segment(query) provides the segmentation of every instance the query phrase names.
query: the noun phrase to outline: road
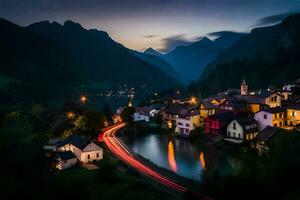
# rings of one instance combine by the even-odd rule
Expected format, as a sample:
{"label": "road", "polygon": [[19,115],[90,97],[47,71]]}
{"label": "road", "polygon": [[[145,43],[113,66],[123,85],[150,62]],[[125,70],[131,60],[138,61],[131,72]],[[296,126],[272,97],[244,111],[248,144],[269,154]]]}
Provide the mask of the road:
{"label": "road", "polygon": [[[147,166],[138,159],[127,150],[128,148],[115,136],[117,131],[126,125],[124,124],[119,124],[121,125],[114,126],[110,128],[105,130],[102,134],[103,134],[103,140],[111,151],[120,159],[127,164],[137,170],[141,173],[166,186],[172,189],[181,193],[188,191],[188,188],[185,187],[166,177]],[[211,198],[201,197],[196,194],[199,198],[200,199],[209,199]]]}

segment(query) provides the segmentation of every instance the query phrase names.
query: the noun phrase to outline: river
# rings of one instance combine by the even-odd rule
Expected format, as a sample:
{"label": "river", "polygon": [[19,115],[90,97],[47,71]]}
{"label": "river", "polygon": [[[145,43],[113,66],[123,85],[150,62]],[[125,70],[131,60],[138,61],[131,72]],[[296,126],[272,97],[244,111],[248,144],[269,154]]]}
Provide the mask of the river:
{"label": "river", "polygon": [[224,152],[220,152],[215,146],[206,142],[201,142],[192,140],[176,138],[171,138],[165,135],[164,135],[150,133],[145,136],[135,138],[127,142],[128,147],[132,149],[136,153],[148,159],[152,162],[159,166],[170,170],[180,175],[201,182],[203,174],[217,171],[221,174],[232,173],[233,169],[241,166],[241,162],[237,159],[228,155]]}

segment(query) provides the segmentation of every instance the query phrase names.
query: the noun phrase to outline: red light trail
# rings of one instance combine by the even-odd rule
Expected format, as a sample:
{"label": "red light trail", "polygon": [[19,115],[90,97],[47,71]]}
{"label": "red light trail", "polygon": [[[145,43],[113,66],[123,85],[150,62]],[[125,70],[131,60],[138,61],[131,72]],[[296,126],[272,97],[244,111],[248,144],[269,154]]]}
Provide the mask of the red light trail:
{"label": "red light trail", "polygon": [[[187,188],[160,174],[144,164],[137,159],[128,151],[126,146],[122,144],[122,143],[115,135],[117,131],[118,130],[124,126],[125,126],[125,124],[121,124],[119,125],[113,126],[109,129],[106,130],[102,133],[99,135],[103,134],[103,140],[106,144],[109,149],[120,159],[127,164],[137,170],[141,173],[151,178],[164,185],[181,193],[188,191],[188,188]],[[207,198],[199,197],[201,199],[209,199],[211,198]]]}

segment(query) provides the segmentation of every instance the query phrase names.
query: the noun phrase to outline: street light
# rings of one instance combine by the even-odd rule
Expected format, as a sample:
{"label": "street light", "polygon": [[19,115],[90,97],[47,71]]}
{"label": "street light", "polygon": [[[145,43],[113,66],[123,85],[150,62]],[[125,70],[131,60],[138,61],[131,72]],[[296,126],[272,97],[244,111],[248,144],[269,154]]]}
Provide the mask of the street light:
{"label": "street light", "polygon": [[191,97],[190,102],[192,104],[196,104],[197,103],[197,99],[195,97]]}
{"label": "street light", "polygon": [[76,115],[72,112],[67,112],[67,116],[69,119],[73,119],[75,116]]}
{"label": "street light", "polygon": [[83,95],[80,97],[80,102],[81,100],[82,104],[85,104],[86,100],[87,102],[87,97]]}

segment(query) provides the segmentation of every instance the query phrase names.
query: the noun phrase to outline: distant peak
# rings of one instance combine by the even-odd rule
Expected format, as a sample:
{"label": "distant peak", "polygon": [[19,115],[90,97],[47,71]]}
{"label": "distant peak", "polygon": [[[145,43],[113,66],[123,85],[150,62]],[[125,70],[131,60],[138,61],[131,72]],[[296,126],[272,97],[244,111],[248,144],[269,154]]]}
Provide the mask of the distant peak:
{"label": "distant peak", "polygon": [[199,41],[198,41],[192,44],[193,45],[209,45],[213,43],[213,41],[212,41],[208,38],[206,37],[201,38]]}
{"label": "distant peak", "polygon": [[74,22],[70,20],[68,20],[64,22],[64,26],[67,27],[78,28],[82,29],[83,27],[82,28],[81,24]]}
{"label": "distant peak", "polygon": [[161,53],[151,47],[150,47],[144,51],[144,53],[154,55],[161,55]]}
{"label": "distant peak", "polygon": [[30,24],[30,26],[35,25],[51,25],[51,23],[47,20],[43,21],[37,22]]}

